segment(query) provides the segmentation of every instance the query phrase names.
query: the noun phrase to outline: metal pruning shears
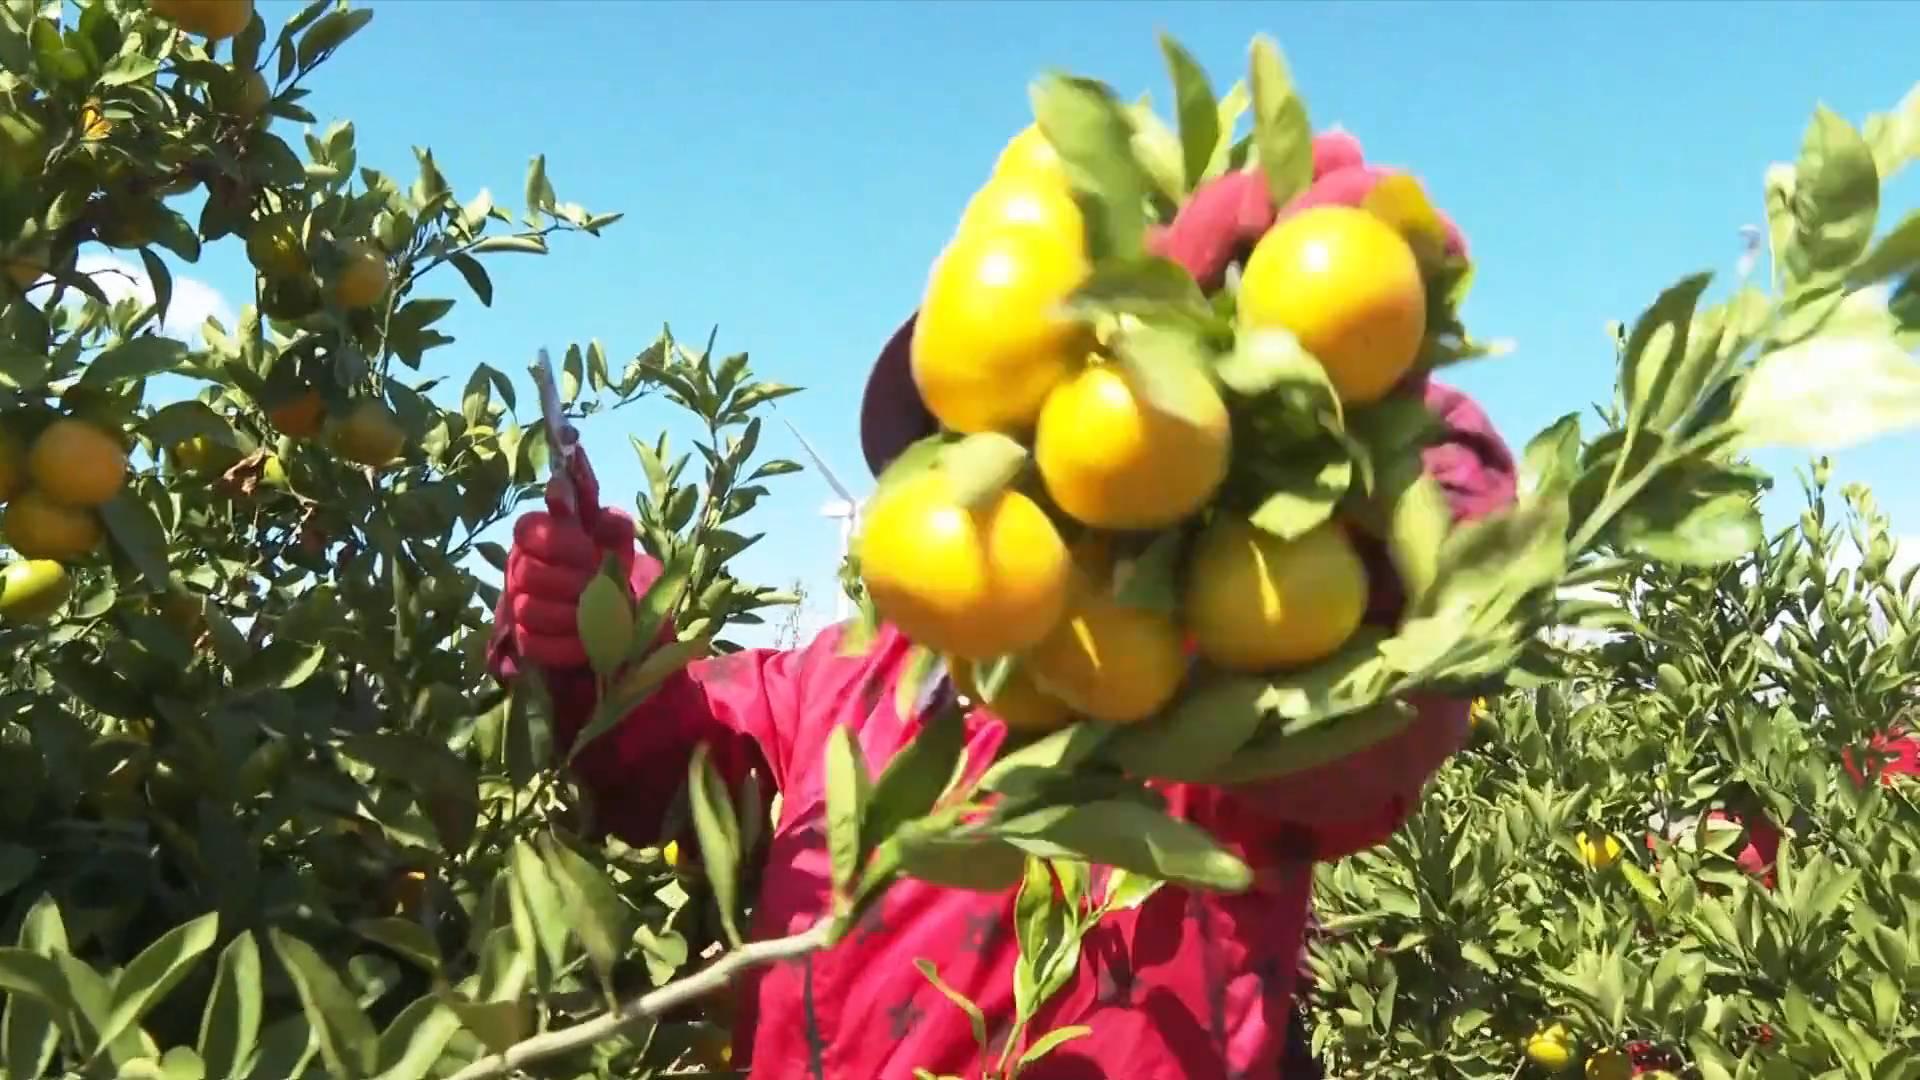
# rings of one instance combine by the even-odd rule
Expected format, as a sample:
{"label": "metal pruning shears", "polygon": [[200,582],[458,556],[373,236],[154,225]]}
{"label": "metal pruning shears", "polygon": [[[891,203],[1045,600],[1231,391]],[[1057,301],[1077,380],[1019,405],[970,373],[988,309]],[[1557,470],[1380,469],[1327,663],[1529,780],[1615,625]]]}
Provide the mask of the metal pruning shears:
{"label": "metal pruning shears", "polygon": [[539,395],[549,453],[550,477],[548,484],[549,503],[557,501],[584,517],[584,509],[580,503],[572,465],[578,442],[578,433],[565,419],[548,351],[542,346],[531,369]]}

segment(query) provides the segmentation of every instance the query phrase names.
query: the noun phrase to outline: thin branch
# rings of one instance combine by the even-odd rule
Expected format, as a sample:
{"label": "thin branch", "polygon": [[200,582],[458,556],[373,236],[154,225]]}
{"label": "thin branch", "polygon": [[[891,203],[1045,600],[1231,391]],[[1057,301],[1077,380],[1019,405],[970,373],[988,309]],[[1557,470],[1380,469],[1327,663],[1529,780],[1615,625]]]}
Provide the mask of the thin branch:
{"label": "thin branch", "polygon": [[452,1080],[478,1080],[503,1076],[529,1063],[582,1049],[613,1037],[632,1024],[659,1015],[716,992],[745,971],[809,954],[826,946],[833,921],[824,918],[812,928],[798,935],[748,944],[731,951],[706,969],[618,1005],[612,1011],[574,1026],[536,1035],[477,1061],[453,1075]]}

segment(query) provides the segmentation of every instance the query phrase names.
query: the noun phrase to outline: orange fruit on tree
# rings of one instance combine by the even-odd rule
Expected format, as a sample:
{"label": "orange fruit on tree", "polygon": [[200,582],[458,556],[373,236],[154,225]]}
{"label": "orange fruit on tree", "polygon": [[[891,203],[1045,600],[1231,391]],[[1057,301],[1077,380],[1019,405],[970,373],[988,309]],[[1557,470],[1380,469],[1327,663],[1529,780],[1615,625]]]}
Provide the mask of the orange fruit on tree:
{"label": "orange fruit on tree", "polygon": [[878,613],[920,645],[964,659],[986,659],[1026,648],[1050,630],[1065,607],[1069,567],[1066,548],[1052,521],[1030,498],[1016,491],[1001,491],[970,507],[956,500],[949,479],[936,468],[880,490],[867,510],[857,545],[861,576]]}
{"label": "orange fruit on tree", "polygon": [[299,277],[308,273],[310,264],[301,236],[300,224],[290,215],[275,215],[254,223],[247,237],[245,247],[249,261],[263,275],[270,279]]}
{"label": "orange fruit on tree", "polygon": [[252,0],[151,0],[151,7],[156,14],[173,22],[186,32],[200,36],[211,42],[232,38],[244,30],[253,17],[254,5]]}
{"label": "orange fruit on tree", "polygon": [[83,420],[64,418],[49,425],[34,442],[29,452],[27,472],[32,485],[49,498],[70,507],[94,507],[110,501],[124,487],[128,463],[127,454],[118,438]]}
{"label": "orange fruit on tree", "polygon": [[316,390],[308,388],[267,408],[268,418],[275,428],[287,436],[298,439],[310,438],[321,431],[325,416],[325,403]]}
{"label": "orange fruit on tree", "polygon": [[191,473],[224,473],[241,459],[243,455],[237,447],[205,436],[197,435],[174,444],[169,451],[174,463],[180,470]]}
{"label": "orange fruit on tree", "polygon": [[47,619],[64,603],[71,592],[72,583],[69,574],[59,562],[45,559],[28,559],[8,564],[0,573],[0,618],[19,623],[35,623]]}
{"label": "orange fruit on tree", "polygon": [[1596,871],[1606,870],[1618,862],[1623,853],[1623,845],[1616,837],[1609,835],[1594,837],[1582,830],[1576,837],[1576,846],[1584,863],[1590,868]]}
{"label": "orange fruit on tree", "polygon": [[1357,630],[1364,616],[1369,590],[1366,569],[1354,547],[1338,526],[1327,522],[1293,540],[1283,540],[1238,515],[1222,512],[1205,528],[1194,546],[1182,608],[1200,654],[1228,670],[1254,672],[1314,663],[1336,652]]}
{"label": "orange fruit on tree", "polygon": [[386,256],[370,244],[359,242],[349,246],[334,281],[333,296],[338,306],[350,310],[369,307],[385,295],[391,280]]}
{"label": "orange fruit on tree", "polygon": [[1197,368],[1168,368],[1162,377],[1185,399],[1185,417],[1164,411],[1146,398],[1137,372],[1118,364],[1094,364],[1063,382],[1050,393],[1040,414],[1034,446],[1035,463],[1050,495],[1063,511],[1087,525],[1116,530],[1150,529],[1173,524],[1198,511],[1214,494],[1226,477],[1231,439],[1229,416],[1220,395],[1204,372]]}
{"label": "orange fruit on tree", "polygon": [[[1031,428],[1048,393],[1084,359],[1091,338],[1087,327],[1058,311],[1063,300],[1084,281],[1090,269],[1076,213],[1073,221],[1013,222],[977,216],[982,226],[959,233],[934,264],[921,303],[911,343],[911,365],[916,385],[930,412],[949,430],[966,433],[999,431],[1017,435]],[[1029,208],[1037,211],[1044,205],[1037,196]]]}
{"label": "orange fruit on tree", "polygon": [[1633,1066],[1628,1056],[1619,1049],[1605,1047],[1587,1058],[1584,1069],[1585,1080],[1630,1080],[1633,1075]]}
{"label": "orange fruit on tree", "polygon": [[1400,233],[1370,212],[1350,207],[1321,205],[1281,220],[1258,241],[1243,270],[1238,297],[1238,315],[1247,328],[1289,330],[1322,365],[1342,402],[1360,404],[1378,401],[1403,379],[1417,358],[1427,328],[1426,288],[1414,252]]}
{"label": "orange fruit on tree", "polygon": [[1064,165],[1057,152],[1038,125],[1034,122],[1016,134],[1003,149],[996,161],[993,172],[994,177],[1031,177],[1054,183],[1064,190],[1069,184]]}
{"label": "orange fruit on tree", "polygon": [[1012,227],[1037,228],[1065,243],[1085,244],[1084,215],[1063,180],[1031,173],[1015,173],[993,178],[973,195],[962,213],[955,236],[986,233]]}
{"label": "orange fruit on tree", "polygon": [[1067,613],[1046,637],[1027,652],[1025,660],[1037,685],[1091,718],[1115,724],[1134,723],[1152,716],[1172,700],[1189,668],[1180,631],[1171,618],[1158,612],[1122,604],[1103,589],[1083,582],[1076,588]]}
{"label": "orange fruit on tree", "polygon": [[1074,719],[1070,706],[1039,688],[1023,665],[1016,665],[991,703],[984,701],[978,686],[976,665],[973,661],[955,658],[949,666],[955,689],[1002,720],[1010,731],[1026,733],[1046,733],[1065,727]]}
{"label": "orange fruit on tree", "polygon": [[102,542],[103,535],[99,522],[91,511],[53,501],[40,491],[30,489],[12,498],[0,520],[0,534],[17,553],[30,560],[69,561],[91,552]]}
{"label": "orange fruit on tree", "polygon": [[1572,1052],[1567,1032],[1563,1025],[1556,1023],[1548,1028],[1538,1031],[1529,1038],[1526,1045],[1526,1055],[1531,1062],[1550,1073],[1564,1072],[1572,1063]]}
{"label": "orange fruit on tree", "polygon": [[379,400],[366,398],[357,402],[332,426],[328,441],[334,451],[347,460],[365,466],[378,467],[390,464],[405,447],[405,434],[391,410]]}

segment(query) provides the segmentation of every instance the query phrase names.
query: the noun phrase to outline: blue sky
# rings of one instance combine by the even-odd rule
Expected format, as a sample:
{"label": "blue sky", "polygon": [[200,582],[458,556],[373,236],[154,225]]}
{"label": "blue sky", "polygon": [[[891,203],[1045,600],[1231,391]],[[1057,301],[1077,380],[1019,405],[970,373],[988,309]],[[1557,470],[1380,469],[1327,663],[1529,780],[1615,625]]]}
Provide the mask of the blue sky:
{"label": "blue sky", "polygon": [[[413,145],[429,146],[463,197],[483,186],[517,209],[528,156],[544,151],[561,198],[629,215],[603,238],[564,241],[548,259],[505,256],[490,263],[498,297],[484,310],[450,274],[439,290],[464,302],[442,327],[461,340],[435,354],[429,370],[456,376],[482,360],[519,375],[537,347],[600,338],[617,361],[647,345],[664,321],[696,343],[717,323],[722,349],[751,351],[759,376],[807,387],[783,407],[848,481],[866,482],[852,421],[870,357],[916,301],[927,266],[1004,141],[1028,121],[1026,83],[1051,66],[1106,79],[1123,93],[1170,98],[1154,35],[1162,27],[1183,40],[1223,90],[1241,73],[1252,33],[1272,33],[1289,57],[1317,128],[1338,123],[1360,136],[1373,160],[1412,167],[1470,235],[1479,269],[1467,321],[1478,336],[1514,338],[1516,353],[1457,373],[1516,444],[1561,414],[1607,398],[1613,373],[1605,322],[1628,319],[1682,273],[1732,267],[1740,225],[1760,221],[1762,169],[1793,156],[1816,100],[1855,120],[1896,102],[1915,76],[1894,42],[1920,37],[1920,6],[1881,3],[1285,4],[904,3],[723,3],[395,0],[322,72],[307,103],[322,119],[354,119],[362,163],[411,177]],[[817,618],[828,609],[837,533],[817,512],[828,491],[814,474],[784,478],[754,524],[773,535],[739,561],[742,573],[764,581],[809,581]],[[1920,438],[1904,435],[1841,454],[1839,477],[1872,483],[1902,532],[1920,534],[1920,491],[1909,482]],[[583,434],[611,500],[627,501],[639,475],[625,436],[669,423],[668,406],[649,402],[592,421]],[[238,251],[220,252],[194,271],[232,297],[248,287]],[[1896,211],[1912,206],[1913,179],[1903,175],[1889,194]],[[776,426],[762,445],[799,459],[799,448]],[[1771,514],[1797,511],[1797,486],[1788,478]],[[261,8],[275,27],[298,5],[268,0]],[[1763,463],[1789,470],[1801,457],[1773,453]]]}

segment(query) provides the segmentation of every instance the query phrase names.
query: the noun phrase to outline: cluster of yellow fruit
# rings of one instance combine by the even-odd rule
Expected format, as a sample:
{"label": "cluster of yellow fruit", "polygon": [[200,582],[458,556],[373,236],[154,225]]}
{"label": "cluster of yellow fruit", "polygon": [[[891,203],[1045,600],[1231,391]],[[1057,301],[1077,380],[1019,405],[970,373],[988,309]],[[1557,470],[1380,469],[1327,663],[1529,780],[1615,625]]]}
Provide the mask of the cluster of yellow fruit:
{"label": "cluster of yellow fruit", "polygon": [[1582,831],[1576,835],[1576,847],[1584,863],[1593,871],[1605,871],[1618,862],[1624,851],[1623,845],[1617,837],[1610,835],[1590,836],[1588,832]]}
{"label": "cluster of yellow fruit", "polygon": [[[1525,1050],[1528,1060],[1543,1071],[1556,1075],[1568,1072],[1576,1059],[1574,1041],[1563,1024],[1556,1023],[1535,1032],[1527,1041]],[[1587,1057],[1582,1071],[1586,1080],[1630,1080],[1634,1067],[1629,1055],[1616,1048],[1602,1048]]]}
{"label": "cluster of yellow fruit", "polygon": [[236,36],[246,28],[254,14],[254,0],[151,0],[151,10],[157,15],[172,22],[185,32],[201,37],[210,42],[225,40]]}
{"label": "cluster of yellow fruit", "polygon": [[[1011,140],[932,268],[910,343],[912,373],[922,399],[946,432],[1000,433],[1027,444],[1045,497],[1066,525],[1015,485],[978,499],[963,497],[938,465],[883,484],[866,511],[857,551],[863,582],[878,614],[919,644],[945,655],[961,692],[977,698],[978,663],[1017,653],[1021,661],[993,698],[992,709],[1017,730],[1049,730],[1081,717],[1126,724],[1153,716],[1177,694],[1194,652],[1222,670],[1260,672],[1310,665],[1335,653],[1361,625],[1369,589],[1364,565],[1337,521],[1285,540],[1214,504],[1234,454],[1230,409],[1207,371],[1174,365],[1153,374],[1184,403],[1176,414],[1165,409],[1110,347],[1129,325],[1095,326],[1068,313],[1063,304],[1091,274],[1083,215],[1055,149],[1036,125]],[[1365,210],[1324,206],[1288,216],[1260,238],[1243,272],[1238,297],[1239,332],[1289,331],[1322,363],[1337,394],[1349,405],[1377,401],[1402,380],[1416,361],[1427,325],[1425,282],[1412,249],[1398,229]],[[1184,566],[1177,616],[1125,604],[1116,597],[1116,545],[1205,516]]]}
{"label": "cluster of yellow fruit", "polygon": [[128,464],[125,449],[116,437],[81,419],[63,418],[51,423],[27,446],[10,431],[0,427],[0,501],[6,508],[0,515],[0,536],[23,559],[0,570],[0,615],[16,621],[35,621],[46,618],[64,602],[72,584],[63,564],[82,557],[97,548],[105,537],[96,511],[124,487]]}
{"label": "cluster of yellow fruit", "polygon": [[370,308],[385,297],[392,282],[388,258],[378,246],[360,239],[339,245],[337,264],[330,278],[330,290],[323,292],[322,284],[317,278],[298,222],[291,215],[277,214],[253,222],[248,229],[245,252],[261,278],[261,311],[274,318],[296,321],[318,310],[327,297],[339,308],[350,312]]}

